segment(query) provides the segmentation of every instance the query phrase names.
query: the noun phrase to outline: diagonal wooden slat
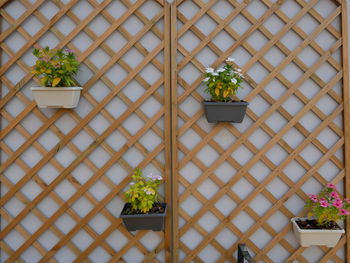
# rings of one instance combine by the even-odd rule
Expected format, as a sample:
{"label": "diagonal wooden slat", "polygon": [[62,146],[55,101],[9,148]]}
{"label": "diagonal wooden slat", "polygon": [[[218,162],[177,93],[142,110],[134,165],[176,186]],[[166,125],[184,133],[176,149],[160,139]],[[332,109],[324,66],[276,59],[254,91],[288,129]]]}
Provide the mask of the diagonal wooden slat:
{"label": "diagonal wooden slat", "polygon": [[30,6],[20,18],[15,21],[13,21],[12,17],[7,16],[5,12],[2,13],[2,16],[9,22],[10,19],[12,23],[9,24],[13,25],[3,32],[1,32],[0,39],[1,42],[5,39],[12,33],[17,30],[18,30],[18,28],[27,18],[31,16],[33,12],[41,6],[45,1],[39,1],[35,2],[35,4]]}

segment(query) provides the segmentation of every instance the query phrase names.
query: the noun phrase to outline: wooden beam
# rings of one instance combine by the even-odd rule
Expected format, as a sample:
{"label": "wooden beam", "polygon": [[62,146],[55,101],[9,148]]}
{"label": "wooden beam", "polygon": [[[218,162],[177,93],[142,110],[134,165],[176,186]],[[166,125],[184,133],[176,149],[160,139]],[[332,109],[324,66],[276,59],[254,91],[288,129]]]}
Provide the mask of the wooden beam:
{"label": "wooden beam", "polygon": [[[343,96],[344,112],[343,116],[344,130],[344,138],[345,142],[344,151],[345,175],[345,180],[344,184],[345,196],[350,199],[350,102],[349,79],[349,57],[348,46],[349,44],[348,11],[347,1],[343,1],[341,6],[342,10],[341,16],[342,34],[342,51],[343,73]],[[347,231],[346,232],[346,247],[345,251],[346,261],[350,263],[350,219],[347,217],[345,226]]]}

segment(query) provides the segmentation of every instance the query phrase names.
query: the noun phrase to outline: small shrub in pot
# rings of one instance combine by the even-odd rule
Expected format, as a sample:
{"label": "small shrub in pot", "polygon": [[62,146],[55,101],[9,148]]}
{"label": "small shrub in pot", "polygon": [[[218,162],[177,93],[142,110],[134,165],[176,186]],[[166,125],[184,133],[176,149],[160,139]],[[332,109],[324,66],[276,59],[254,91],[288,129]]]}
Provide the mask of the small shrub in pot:
{"label": "small shrub in pot", "polygon": [[316,221],[318,226],[321,228],[332,228],[338,220],[339,221],[343,220],[350,214],[349,210],[350,206],[350,200],[346,198],[344,199],[340,198],[339,194],[337,193],[335,185],[328,183],[324,189],[317,195],[313,194],[310,194],[305,206],[305,207],[309,208],[309,217],[313,217]]}
{"label": "small shrub in pot", "polygon": [[350,199],[342,199],[338,193],[337,193],[335,185],[328,183],[326,186],[318,195],[314,194],[310,194],[305,206],[310,210],[307,218],[293,218],[292,220],[294,232],[301,246],[320,245],[324,245],[330,247],[334,247],[340,239],[341,235],[346,232],[336,223],[346,218],[350,213]]}
{"label": "small shrub in pot", "polygon": [[158,187],[164,182],[162,176],[153,174],[143,176],[141,170],[137,168],[132,176],[133,182],[130,183],[129,188],[124,194],[125,196],[126,203],[120,215],[126,227],[129,231],[149,229],[149,230],[160,231],[164,229],[164,220],[166,213],[166,203],[161,203],[158,193]]}
{"label": "small shrub in pot", "polygon": [[38,48],[34,49],[33,54],[37,59],[32,72],[39,80],[41,87],[32,87],[31,89],[34,97],[39,107],[44,108],[73,108],[77,106],[82,88],[78,84],[74,77],[75,77],[79,70],[79,63],[73,50],[65,48],[66,49],[51,49],[48,47],[43,48]]}
{"label": "small shrub in pot", "polygon": [[76,58],[74,51],[70,49],[50,49],[48,46],[44,48],[36,48],[33,50],[33,54],[37,59],[33,69],[32,73],[39,78],[41,86],[46,87],[72,87],[78,84],[74,78],[78,72],[79,68],[79,63]]}
{"label": "small shrub in pot", "polygon": [[248,103],[244,101],[235,100],[239,88],[242,88],[241,84],[243,81],[243,75],[241,69],[233,66],[234,59],[229,58],[224,62],[226,62],[225,66],[216,69],[209,67],[205,69],[204,78],[203,82],[207,85],[205,92],[211,95],[211,101],[204,101],[205,112],[208,122],[242,122],[245,114]]}
{"label": "small shrub in pot", "polygon": [[226,65],[217,69],[209,67],[205,70],[203,82],[207,85],[206,92],[211,95],[211,101],[224,102],[232,101],[232,98],[236,96],[239,88],[242,88],[241,84],[243,81],[243,75],[241,69],[233,66],[234,59],[229,58],[225,61]]}

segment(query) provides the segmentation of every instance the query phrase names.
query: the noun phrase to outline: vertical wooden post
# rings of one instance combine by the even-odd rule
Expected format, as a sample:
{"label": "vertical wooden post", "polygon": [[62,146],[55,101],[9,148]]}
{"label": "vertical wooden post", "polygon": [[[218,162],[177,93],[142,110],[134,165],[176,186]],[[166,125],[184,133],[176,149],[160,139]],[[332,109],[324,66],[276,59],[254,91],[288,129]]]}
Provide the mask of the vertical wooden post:
{"label": "vertical wooden post", "polygon": [[[3,88],[2,81],[0,81],[0,98],[2,98],[2,92]],[[0,115],[0,129],[2,132],[2,115]],[[0,52],[0,61],[2,61],[2,59],[3,53],[2,55],[3,50],[1,47]],[[0,197],[2,197],[2,193],[1,188],[2,190],[2,184],[0,180]],[[1,154],[2,148],[2,146],[0,146],[0,164],[2,164]],[[0,7],[1,7],[7,2],[5,1],[1,1],[0,3]],[[0,28],[2,28],[2,19],[0,19]],[[2,64],[3,63],[0,63],[0,67]],[[0,31],[1,33],[3,32],[1,31]],[[1,217],[0,219],[1,221]]]}
{"label": "vertical wooden post", "polygon": [[179,237],[178,236],[178,179],[177,140],[177,101],[177,64],[176,60],[177,54],[177,30],[176,26],[177,18],[177,0],[171,2],[170,9],[170,21],[171,19],[170,27],[170,37],[171,41],[170,45],[171,71],[171,135],[172,155],[171,159],[172,167],[172,174],[171,178],[172,190],[171,188],[172,194],[172,255],[171,262],[175,263],[178,262],[179,247],[178,242]]}
{"label": "vertical wooden post", "polygon": [[165,256],[166,262],[171,262],[172,248],[172,216],[173,212],[172,197],[172,167],[171,158],[172,154],[171,145],[171,122],[172,124],[171,115],[171,62],[170,51],[171,47],[170,30],[171,25],[170,16],[170,6],[168,2],[164,0],[164,24],[165,22],[164,31],[164,66],[165,64],[164,73],[164,98],[165,118],[164,133],[165,155],[165,174],[166,180],[165,195],[166,201],[168,205],[166,221],[165,236],[165,249],[166,253]]}
{"label": "vertical wooden post", "polygon": [[[343,117],[344,127],[344,138],[345,144],[344,151],[345,173],[345,180],[344,184],[345,188],[345,196],[350,199],[350,104],[349,79],[349,65],[348,61],[349,57],[348,48],[348,35],[349,37],[348,28],[348,14],[347,1],[345,0],[342,3],[342,49],[343,87],[343,93],[344,113]],[[350,262],[350,221],[348,218],[346,221],[346,245],[345,254],[346,262]]]}
{"label": "vertical wooden post", "polygon": [[166,198],[169,206],[166,224],[165,240],[166,254],[166,262],[178,262],[178,229],[177,216],[178,212],[177,193],[178,190],[177,185],[177,151],[176,141],[177,119],[177,101],[176,56],[176,1],[165,1],[164,6],[165,28],[164,33],[165,37],[164,41],[165,73],[165,107],[166,111],[165,116],[165,133],[166,165],[167,184],[166,185]]}

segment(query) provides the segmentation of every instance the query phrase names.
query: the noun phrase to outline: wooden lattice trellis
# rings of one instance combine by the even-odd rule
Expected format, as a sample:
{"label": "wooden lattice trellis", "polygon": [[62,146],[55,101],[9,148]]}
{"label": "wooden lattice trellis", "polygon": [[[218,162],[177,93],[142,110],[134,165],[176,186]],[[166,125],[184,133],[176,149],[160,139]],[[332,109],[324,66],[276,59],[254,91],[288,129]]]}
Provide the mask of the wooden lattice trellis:
{"label": "wooden lattice trellis", "polygon": [[[1,36],[4,61],[1,70],[3,86],[2,111],[2,173],[1,182],[3,186],[1,211],[3,223],[1,248],[6,262],[28,262],[27,259],[37,256],[41,262],[67,262],[71,259],[77,262],[95,262],[99,260],[126,262],[135,255],[141,257],[144,262],[164,262],[164,251],[165,245],[163,233],[149,233],[143,230],[133,234],[126,231],[116,213],[121,204],[121,192],[130,180],[129,176],[136,165],[140,167],[168,175],[165,166],[170,154],[169,145],[164,139],[169,118],[167,91],[164,87],[166,61],[164,57],[166,42],[162,28],[166,27],[164,17],[163,1],[87,1],[72,1],[65,3],[58,1],[36,1],[34,5],[26,0],[7,3],[1,12],[6,27]],[[77,51],[79,60],[83,63],[86,76],[80,80],[84,86],[82,108],[75,110],[43,111],[38,109],[23,90],[33,84],[28,63],[22,58],[30,52],[36,43],[43,45],[53,39],[58,41],[54,44],[59,47],[66,46]],[[7,77],[13,67],[25,74],[15,84]],[[15,37],[23,39],[25,45],[14,51],[11,40]],[[37,129],[28,131],[23,123],[27,121],[38,122]],[[9,107],[14,100],[23,107],[13,113]],[[36,154],[40,155],[38,162],[28,162],[28,156],[24,156],[26,152],[36,158]],[[11,207],[16,201],[24,204],[20,212]],[[38,22],[42,27],[36,32],[26,32],[32,26],[37,26]],[[18,148],[14,141],[22,138],[23,142]],[[22,174],[13,179],[12,170]],[[13,235],[20,235],[16,243],[11,239]],[[147,238],[154,238],[152,244],[147,243]],[[31,198],[26,195],[29,191],[33,192]],[[90,42],[84,50],[85,41]],[[22,8],[23,13],[15,17]],[[115,38],[124,42],[119,44]]]}
{"label": "wooden lattice trellis", "polygon": [[[346,34],[347,26],[341,31],[341,14],[345,3],[333,1],[208,1],[195,0],[191,1],[177,1],[177,9],[172,12],[177,21],[178,27],[173,29],[178,40],[173,52],[178,58],[176,66],[177,78],[177,113],[172,113],[178,122],[172,126],[177,132],[174,138],[178,152],[174,172],[177,176],[179,218],[175,218],[178,240],[180,262],[234,262],[238,243],[243,242],[249,244],[257,260],[265,262],[311,262],[304,248],[297,247],[290,240],[291,225],[287,222],[295,212],[287,201],[294,198],[307,199],[304,187],[309,181],[322,185],[329,180],[339,183],[345,179],[345,165],[341,154],[344,146],[344,134],[342,120],[344,112],[343,95],[340,88],[343,80],[347,90],[347,81],[342,72],[348,69],[339,58],[344,44],[342,34]],[[200,104],[203,99],[202,73],[206,65],[218,66],[228,57],[236,57],[237,64],[246,72],[247,92],[242,92],[245,100],[252,102],[245,121],[242,125],[223,124],[215,125],[206,125]],[[343,257],[338,252],[346,243],[345,236],[335,249],[322,248],[318,253],[318,262],[343,262]],[[322,166],[330,161],[337,172],[331,177],[320,172]],[[317,102],[325,98],[336,104],[329,113],[324,109],[329,106]],[[305,91],[309,82],[319,88],[311,97]],[[332,40],[327,49],[318,37],[324,33]],[[327,67],[331,76],[323,77],[321,67]],[[304,122],[313,122],[311,115],[319,120],[312,128]],[[301,177],[292,176],[298,167],[303,170]],[[305,58],[311,51],[315,57],[311,63]],[[302,138],[295,143],[290,133]],[[326,130],[330,134],[328,138],[319,135]],[[292,65],[291,71],[301,72],[295,76],[287,70]],[[279,86],[284,86],[283,92],[276,95]],[[315,161],[304,153],[317,155]],[[287,34],[292,34],[293,38],[286,39]],[[275,216],[280,222],[272,220]],[[292,97],[294,102],[287,103]],[[315,26],[310,30],[310,23]]]}
{"label": "wooden lattice trellis", "polygon": [[[350,253],[344,253],[349,234],[335,248],[301,249],[292,237],[289,218],[302,213],[303,200],[310,189],[314,191],[327,181],[349,187],[345,167],[349,164],[347,155],[343,159],[343,151],[349,144],[348,119],[342,117],[349,114],[347,63],[347,44],[346,1],[288,0],[283,1],[191,0],[164,1],[160,0],[100,0],[44,1],[15,0],[0,2],[2,23],[1,40],[2,63],[0,71],[2,84],[1,113],[1,261],[8,262],[235,262],[238,242],[247,243],[257,259],[266,262],[329,262],[344,262]],[[78,108],[74,110],[38,110],[28,89],[35,84],[29,69],[34,60],[30,54],[34,45],[65,46],[76,50],[83,67],[78,79],[85,88]],[[167,177],[164,195],[170,206],[165,233],[142,231],[130,233],[122,226],[118,216],[123,204],[122,193],[135,166],[161,173]],[[242,67],[246,77],[245,89],[240,95],[251,104],[243,124],[209,124],[204,120],[201,104],[204,96],[201,84],[203,68],[208,65],[218,66],[229,56],[235,57],[237,65]]]}

